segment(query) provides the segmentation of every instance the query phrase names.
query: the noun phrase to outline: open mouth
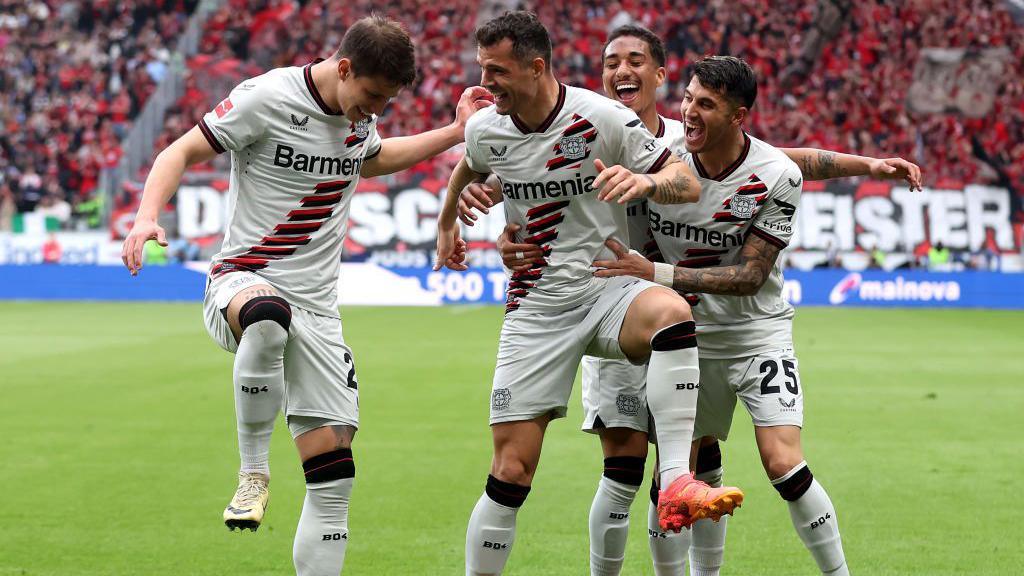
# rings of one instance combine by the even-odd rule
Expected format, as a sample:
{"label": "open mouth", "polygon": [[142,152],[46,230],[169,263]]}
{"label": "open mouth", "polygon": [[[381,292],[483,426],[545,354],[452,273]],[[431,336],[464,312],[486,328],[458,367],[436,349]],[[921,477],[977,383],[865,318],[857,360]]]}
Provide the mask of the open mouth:
{"label": "open mouth", "polygon": [[622,103],[628,105],[633,102],[638,98],[640,86],[637,82],[630,81],[618,83],[615,87],[615,97]]}
{"label": "open mouth", "polygon": [[494,104],[499,107],[503,108],[508,106],[510,102],[509,96],[506,92],[500,91],[489,90],[489,91],[493,98]]}
{"label": "open mouth", "polygon": [[684,123],[686,143],[691,146],[696,146],[703,142],[705,134],[705,128],[703,124],[686,121]]}

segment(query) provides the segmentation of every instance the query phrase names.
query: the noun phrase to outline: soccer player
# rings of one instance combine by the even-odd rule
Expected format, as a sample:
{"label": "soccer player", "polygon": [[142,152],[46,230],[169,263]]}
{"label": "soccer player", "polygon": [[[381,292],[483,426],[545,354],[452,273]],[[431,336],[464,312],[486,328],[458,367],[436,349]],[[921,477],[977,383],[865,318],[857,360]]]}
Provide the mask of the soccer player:
{"label": "soccer player", "polygon": [[[592,506],[590,519],[591,573],[595,575],[618,574],[624,558],[630,506],[638,488],[647,452],[647,415],[644,406],[644,369],[622,361],[586,357],[583,361],[584,430],[599,433],[604,451],[606,473],[601,480]],[[660,141],[681,155],[685,154],[683,123],[659,116],[656,110],[656,89],[664,80],[665,51],[661,39],[645,28],[628,24],[610,33],[602,55],[604,88],[607,94],[633,109]],[[781,149],[784,153],[801,166],[806,179],[823,179],[847,175],[871,175],[881,178],[906,178],[912,187],[919,187],[919,171],[916,166],[897,158],[879,160],[810,149]],[[649,516],[649,533],[656,574],[679,574],[685,571],[686,533],[674,534],[660,530],[653,504]],[[629,205],[629,238],[632,249],[657,256],[657,248],[649,231],[647,203],[642,199]],[[500,200],[488,186],[471,185],[464,190],[459,205],[460,217],[470,226],[475,219],[473,208],[485,212],[488,206]],[[710,437],[705,439],[696,466],[697,478],[714,485],[721,483],[722,472],[717,441]],[[498,244],[507,265],[516,266],[517,253],[534,256],[535,246],[513,243],[509,236],[518,229],[511,223]],[[693,526],[694,541],[699,545],[724,539],[725,521],[724,517],[718,525],[703,519]],[[721,547],[714,547],[709,553],[696,546],[692,549],[695,572],[706,573],[709,563],[721,563]],[[629,483],[616,480],[612,471],[635,470],[635,480]],[[652,499],[656,501],[657,491],[652,489]],[[710,532],[711,538],[701,537]]]}
{"label": "soccer player", "polygon": [[[625,275],[658,278],[680,292],[695,293],[694,312],[700,324],[702,385],[695,436],[727,440],[736,399],[740,398],[752,418],[761,461],[772,484],[788,504],[793,525],[823,574],[848,574],[835,509],[821,484],[814,478],[803,456],[800,434],[803,420],[803,394],[792,339],[793,308],[782,298],[782,274],[776,258],[791,238],[803,176],[798,166],[781,151],[745,133],[742,127],[755,101],[757,89],[754,73],[744,61],[731,57],[709,57],[698,61],[681,106],[685,129],[686,162],[699,173],[706,195],[688,210],[654,202],[650,204],[650,226],[661,254],[669,264],[652,262],[612,244],[617,260],[595,262],[598,277],[616,278]],[[717,573],[722,561],[693,555],[693,574]],[[718,552],[724,545],[724,528],[717,546],[708,546],[695,531],[693,544],[701,552]]]}
{"label": "soccer player", "polygon": [[467,89],[458,104],[455,121],[448,126],[414,136],[381,140],[376,121],[391,98],[415,80],[414,45],[398,23],[372,15],[351,25],[333,57],[300,67],[278,68],[241,83],[194,128],[159,154],[147,180],[136,220],[123,246],[123,261],[133,275],[140,271],[142,245],[151,238],[165,244],[165,232],[157,223],[158,213],[175,191],[186,168],[230,150],[232,159],[229,195],[230,214],[221,251],[212,260],[204,302],[205,325],[213,340],[234,354],[234,387],[241,465],[238,490],[223,516],[228,527],[258,528],[269,498],[268,444],[276,415],[283,408],[305,472],[306,495],[294,542],[293,559],[299,576],[340,573],[348,540],[347,513],[355,472],[351,444],[358,425],[358,387],[352,352],[343,339],[335,292],[350,203],[359,178],[398,172],[462,142],[466,119],[482,105],[486,91],[479,87]]}
{"label": "soccer player", "polygon": [[689,453],[698,384],[694,327],[687,303],[676,293],[648,281],[595,278],[590,264],[604,253],[607,238],[626,239],[626,201],[649,196],[665,204],[695,201],[699,196],[692,173],[652,136],[637,116],[626,107],[591,92],[559,84],[550,70],[550,36],[534,15],[526,12],[509,12],[482,25],[476,34],[483,86],[492,93],[495,105],[472,117],[466,127],[466,155],[453,172],[440,218],[436,267],[466,269],[456,218],[460,190],[473,181],[482,181],[490,172],[500,178],[507,219],[522,226],[525,242],[535,245],[542,255],[538,263],[511,277],[493,384],[490,415],[495,455],[486,487],[470,518],[466,543],[466,574],[500,574],[513,544],[516,513],[526,499],[539,460],[544,431],[551,420],[563,416],[577,367],[584,353],[648,363],[647,387],[650,409],[661,438],[660,474],[666,487],[658,503],[662,523],[676,531],[698,519],[730,513],[741,501],[742,493],[733,487],[713,489],[689,476]]}

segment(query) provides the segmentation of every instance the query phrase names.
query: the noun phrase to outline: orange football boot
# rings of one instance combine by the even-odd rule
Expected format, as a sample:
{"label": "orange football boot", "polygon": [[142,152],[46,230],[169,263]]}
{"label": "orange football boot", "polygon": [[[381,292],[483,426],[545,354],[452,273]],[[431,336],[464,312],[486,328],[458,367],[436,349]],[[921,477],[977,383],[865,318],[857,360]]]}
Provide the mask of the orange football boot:
{"label": "orange football boot", "polygon": [[715,488],[695,478],[689,473],[676,479],[664,490],[660,491],[657,509],[660,527],[666,531],[678,532],[685,527],[689,527],[698,520],[709,518],[716,522],[725,514],[732,514],[735,509],[741,506],[744,496],[743,492],[736,487],[726,486]]}

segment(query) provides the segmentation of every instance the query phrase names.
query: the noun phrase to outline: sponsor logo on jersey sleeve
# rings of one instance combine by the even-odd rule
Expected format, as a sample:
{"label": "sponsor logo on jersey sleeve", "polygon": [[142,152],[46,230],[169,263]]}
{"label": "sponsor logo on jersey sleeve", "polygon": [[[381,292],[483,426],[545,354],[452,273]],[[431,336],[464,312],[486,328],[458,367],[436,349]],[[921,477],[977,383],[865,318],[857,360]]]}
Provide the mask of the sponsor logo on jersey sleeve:
{"label": "sponsor logo on jersey sleeve", "polygon": [[782,200],[777,199],[773,199],[774,204],[779,207],[781,213],[786,216],[788,220],[791,220],[796,210],[796,206]]}
{"label": "sponsor logo on jersey sleeve", "polygon": [[215,107],[214,111],[218,118],[223,118],[229,111],[233,109],[233,104],[229,98],[225,98]]}

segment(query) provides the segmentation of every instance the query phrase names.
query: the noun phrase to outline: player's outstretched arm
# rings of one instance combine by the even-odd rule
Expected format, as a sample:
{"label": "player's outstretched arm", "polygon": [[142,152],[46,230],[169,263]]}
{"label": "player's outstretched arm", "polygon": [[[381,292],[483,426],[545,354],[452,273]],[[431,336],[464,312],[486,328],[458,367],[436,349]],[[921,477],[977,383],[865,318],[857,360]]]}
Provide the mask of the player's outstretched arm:
{"label": "player's outstretched arm", "polygon": [[409,168],[418,163],[434,157],[464,141],[465,123],[473,113],[490,105],[489,93],[479,85],[465,89],[457,105],[455,120],[447,126],[412,136],[396,137],[382,140],[379,153],[374,157],[364,162],[360,173],[362,177],[371,177],[398,172]]}
{"label": "player's outstretched arm", "polygon": [[898,157],[880,159],[809,148],[781,148],[783,152],[799,166],[805,180],[824,180],[852,176],[867,176],[882,180],[905,180],[912,190],[921,190],[921,169],[915,164]]}
{"label": "player's outstretched arm", "polygon": [[165,232],[157,223],[160,210],[170,199],[177,190],[185,170],[190,166],[211,160],[217,154],[197,125],[165,149],[157,156],[146,180],[140,205],[131,230],[128,234],[122,248],[122,261],[133,276],[142,268],[142,253],[145,242],[154,239],[163,246],[167,245]]}
{"label": "player's outstretched arm", "polygon": [[694,269],[651,262],[638,253],[629,251],[620,243],[612,239],[605,243],[616,255],[616,260],[593,262],[598,269],[593,273],[599,277],[609,277],[629,275],[657,282],[684,293],[702,293],[744,296],[756,294],[767,280],[780,251],[779,247],[754,234],[749,234],[741,250],[739,262],[734,265]]}
{"label": "player's outstretched arm", "polygon": [[471,183],[484,181],[488,175],[477,173],[470,168],[464,157],[456,166],[449,181],[444,203],[438,219],[438,232],[436,258],[433,269],[437,271],[444,267],[459,271],[469,269],[465,262],[466,252],[466,242],[461,239],[457,220],[460,192]]}
{"label": "player's outstretched arm", "polygon": [[496,175],[491,174],[484,183],[474,182],[463,188],[457,205],[459,219],[468,226],[473,226],[478,217],[474,210],[477,210],[484,214],[489,214],[489,208],[503,200],[500,182]]}
{"label": "player's outstretched arm", "polygon": [[634,199],[648,198],[660,204],[675,204],[695,202],[699,200],[701,185],[685,163],[681,162],[676,156],[672,155],[657,173],[651,174],[637,174],[620,165],[608,167],[599,159],[593,160],[599,173],[592,186],[599,191],[597,198],[602,201],[616,201],[621,204]]}

